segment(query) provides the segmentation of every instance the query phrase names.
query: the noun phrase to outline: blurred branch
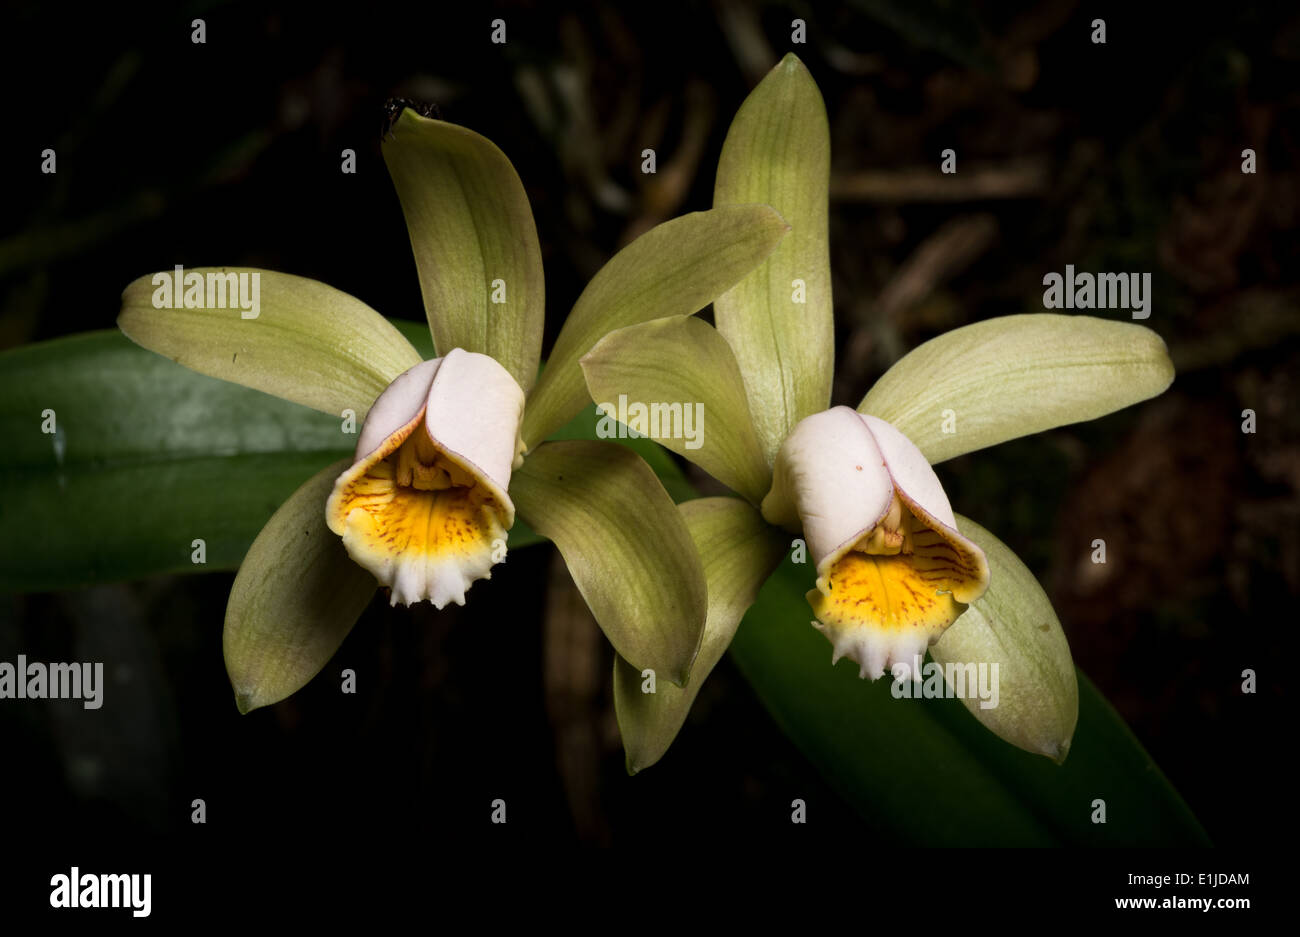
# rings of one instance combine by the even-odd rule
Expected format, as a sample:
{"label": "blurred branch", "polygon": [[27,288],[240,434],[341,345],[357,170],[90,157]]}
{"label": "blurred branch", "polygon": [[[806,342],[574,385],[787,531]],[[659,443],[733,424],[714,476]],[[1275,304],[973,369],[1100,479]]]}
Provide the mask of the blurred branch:
{"label": "blurred branch", "polygon": [[920,303],[940,285],[963,270],[989,247],[997,234],[998,224],[993,214],[984,213],[950,220],[923,241],[902,264],[876,300],[876,315],[896,321],[910,308]]}
{"label": "blurred branch", "polygon": [[714,4],[715,13],[724,36],[740,69],[750,86],[757,85],[777,61],[776,53],[766,37],[756,4],[734,0],[718,0]]}
{"label": "blurred branch", "polygon": [[115,235],[139,222],[161,216],[166,202],[160,192],[151,189],[137,193],[118,206],[66,222],[41,226],[0,241],[0,277],[12,271],[83,253],[90,247]]}
{"label": "blurred branch", "polygon": [[1202,338],[1179,342],[1169,349],[1176,372],[1181,375],[1192,371],[1216,369],[1231,365],[1245,354],[1275,347],[1284,340],[1300,335],[1300,290],[1293,289],[1285,291],[1257,288],[1234,295],[1222,320],[1236,323],[1234,330],[1220,329]]}
{"label": "blurred branch", "polygon": [[1029,157],[998,164],[985,164],[962,168],[954,174],[944,174],[928,167],[915,167],[904,169],[832,173],[830,197],[834,200],[894,203],[960,201],[974,201],[992,199],[1024,198],[1039,195],[1046,191],[1048,183],[1048,164],[1044,157]]}
{"label": "blurred branch", "polygon": [[[964,270],[990,247],[997,235],[998,223],[992,214],[982,213],[952,219],[922,241],[896,270],[874,302],[855,318],[857,323],[845,342],[841,372],[844,380],[857,381],[868,371],[873,350],[880,348],[884,364],[896,360],[904,353],[901,333],[902,319],[907,312],[923,302],[943,284]],[[837,399],[848,399],[857,386],[839,388],[847,393],[837,394]]]}
{"label": "blurred branch", "polygon": [[[690,81],[685,88],[685,103],[680,140],[669,160],[659,163],[656,174],[641,174],[642,211],[632,222],[622,236],[621,243],[627,243],[657,224],[674,216],[683,204],[697,175],[714,121],[716,108],[712,90],[704,82]],[[643,140],[644,146],[656,146],[654,139],[647,137]]]}

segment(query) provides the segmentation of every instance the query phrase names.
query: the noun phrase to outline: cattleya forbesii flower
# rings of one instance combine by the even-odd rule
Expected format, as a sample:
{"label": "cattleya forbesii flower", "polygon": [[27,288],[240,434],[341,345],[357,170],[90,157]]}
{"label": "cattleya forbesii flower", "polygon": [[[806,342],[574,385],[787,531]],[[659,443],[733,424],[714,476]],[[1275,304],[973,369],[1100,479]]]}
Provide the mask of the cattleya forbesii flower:
{"label": "cattleya forbesii flower", "polygon": [[375,401],[360,432],[355,463],[339,476],[326,506],[326,525],[341,538],[350,556],[391,590],[391,603],[406,605],[429,599],[439,610],[450,601],[463,605],[467,588],[477,579],[488,578],[516,513],[508,492],[511,472],[522,464],[523,442],[520,434],[525,394],[507,371],[490,356],[454,348],[441,358],[423,362],[400,375]]}
{"label": "cattleya forbesii flower", "polygon": [[729,128],[717,171],[714,207],[763,201],[780,211],[792,230],[762,266],[714,303],[716,329],[693,317],[666,317],[610,332],[581,361],[590,393],[607,414],[616,400],[699,402],[709,431],[690,445],[668,433],[653,434],[662,445],[691,460],[741,497],[692,500],[679,506],[700,553],[710,593],[702,650],[687,686],[645,693],[634,661],[615,660],[615,700],[630,772],[660,759],[682,726],[700,685],[728,647],[746,610],[788,550],[796,563],[805,549],[815,568],[815,587],[808,592],[815,627],[830,640],[832,664],[849,657],[863,678],[918,679],[926,649],[937,664],[998,665],[999,698],[991,708],[967,691],[962,702],[991,731],[1023,749],[1063,761],[1079,714],[1077,678],[1063,631],[1040,585],[1011,551],[982,527],[954,512],[932,465],[957,455],[1071,422],[1092,419],[1163,392],[1174,376],[1163,342],[1154,332],[1136,325],[1090,317],[1043,314],[1013,315],[968,325],[926,342],[892,365],[855,409],[831,406],[833,331],[828,241],[829,136],[825,109],[814,81],[797,58],[790,54],[752,91]]}
{"label": "cattleya forbesii flower", "polygon": [[874,678],[901,665],[916,679],[920,678],[919,660],[936,640],[988,586],[989,572],[984,551],[958,531],[953,512],[935,472],[915,445],[886,421],[842,406],[807,417],[797,424],[778,452],[772,489],[762,503],[763,516],[784,527],[803,530],[818,573],[816,588],[807,595],[818,620],[814,624],[834,645],[833,663],[846,656],[860,664],[860,676]]}
{"label": "cattleya forbesii flower", "polygon": [[[425,361],[399,329],[357,299],[315,281],[268,271],[207,269],[141,277],[125,289],[119,327],[133,341],[195,370],[336,415],[347,433],[362,419],[353,458],[325,468],[291,495],[256,538],[238,571],[225,614],[224,653],[239,709],[244,712],[285,698],[310,680],[335,652],[379,585],[389,588],[392,603],[465,603],[467,590],[504,559],[516,509],[536,533],[555,542],[595,617],[621,656],[684,686],[706,623],[706,583],[685,522],[651,469],[631,449],[609,441],[544,441],[588,405],[578,359],[608,330],[663,316],[693,314],[730,288],[770,254],[789,227],[765,204],[728,206],[667,221],[629,244],[596,274],[569,314],[544,371],[538,378],[544,294],[539,242],[524,188],[507,158],[491,142],[469,130],[402,110],[382,148],[406,218],[437,358]],[[227,289],[243,282],[256,283],[256,310],[227,301]]]}

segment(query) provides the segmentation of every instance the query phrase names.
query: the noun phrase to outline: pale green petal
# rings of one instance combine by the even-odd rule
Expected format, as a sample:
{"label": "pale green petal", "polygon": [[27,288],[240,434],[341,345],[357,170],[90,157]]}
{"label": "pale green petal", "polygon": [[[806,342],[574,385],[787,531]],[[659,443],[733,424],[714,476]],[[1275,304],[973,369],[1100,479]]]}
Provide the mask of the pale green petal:
{"label": "pale green petal", "polygon": [[251,546],[236,577],[227,605],[223,641],[226,666],[241,713],[283,700],[308,683],[333,656],[377,589],[374,577],[349,558],[339,537],[329,532],[325,523],[325,502],[339,474],[351,463],[350,458],[331,465],[308,480],[276,511]]}
{"label": "pale green petal", "polygon": [[218,308],[219,294],[213,291],[214,308],[158,308],[155,299],[164,302],[160,277],[173,276],[173,271],[143,276],[129,284],[123,294],[118,326],[132,341],[198,372],[259,390],[339,417],[349,408],[360,423],[372,402],[395,377],[421,361],[419,354],[397,329],[371,308],[345,293],[311,279],[252,268],[186,268],[184,275],[199,274],[206,284],[208,274],[241,274],[257,275],[258,307],[256,318],[244,318],[240,308],[227,297],[226,307]]}
{"label": "pale green petal", "polygon": [[556,441],[540,445],[513,475],[510,492],[519,514],[539,534],[555,543],[587,604],[616,651],[642,669],[654,669],[660,679],[684,686],[698,649],[708,611],[705,577],[685,522],[653,472],[639,456],[617,443],[586,441]]}
{"label": "pale green petal", "polygon": [[767,205],[742,205],[689,214],[658,225],[618,252],[589,282],[567,318],[541,376],[528,401],[523,432],[525,441],[531,448],[572,419],[590,402],[579,361],[602,336],[616,329],[657,318],[695,314],[733,286],[773,251],[788,229],[783,219]]}
{"label": "pale green petal", "polygon": [[681,689],[656,680],[652,694],[643,672],[616,654],[614,669],[614,691],[616,710],[625,749],[627,769],[631,775],[659,761],[681,728],[701,686],[728,647],[744,613],[752,605],[764,581],[780,561],[789,544],[787,539],[769,527],[752,507],[735,498],[706,498],[689,501],[679,506],[703,564],[708,590],[708,615],[700,650],[687,687]]}
{"label": "pale green petal", "polygon": [[1160,394],[1172,383],[1174,371],[1162,339],[1154,331],[1135,324],[1077,315],[1031,314],[995,318],[953,330],[924,343],[896,362],[866,394],[857,409],[888,421],[912,440],[932,463],[1046,429],[1095,418]]}
{"label": "pale green petal", "polygon": [[532,386],[537,374],[543,328],[545,291],[540,246],[531,209],[521,181],[509,160],[493,142],[463,127],[419,116],[405,108],[381,148],[405,215],[420,280],[425,308],[439,356],[457,347],[491,356],[503,365],[526,392]]}
{"label": "pale green petal", "polygon": [[791,232],[762,266],[715,302],[715,318],[719,331],[733,347],[745,380],[755,425],[769,465],[784,438],[800,419],[829,406],[834,354],[834,332],[828,238],[829,133],[825,108],[815,81],[797,57],[789,53],[749,95],[732,122],[719,160],[714,206],[758,201],[774,206],[791,226]]}
{"label": "pale green petal", "polygon": [[[997,664],[997,694],[982,702],[978,694],[966,693],[962,701],[976,718],[999,737],[1023,749],[1063,762],[1068,752],[1078,718],[1078,683],[1067,640],[1051,603],[1033,575],[1007,546],[973,521],[958,514],[958,529],[983,549],[990,568],[989,587],[982,597],[975,600],[930,650],[933,660],[942,666],[960,664],[968,687],[979,666]],[[985,680],[993,679],[990,666]],[[984,702],[997,704],[984,709]]]}
{"label": "pale green petal", "polygon": [[[740,371],[729,345],[712,326],[694,317],[675,316],[616,330],[601,339],[581,361],[591,398],[609,414],[607,424],[633,405],[643,405],[655,419],[645,424],[652,439],[691,460],[752,503],[759,503],[769,487],[771,474],[754,431]],[[620,396],[628,405],[620,410]]]}

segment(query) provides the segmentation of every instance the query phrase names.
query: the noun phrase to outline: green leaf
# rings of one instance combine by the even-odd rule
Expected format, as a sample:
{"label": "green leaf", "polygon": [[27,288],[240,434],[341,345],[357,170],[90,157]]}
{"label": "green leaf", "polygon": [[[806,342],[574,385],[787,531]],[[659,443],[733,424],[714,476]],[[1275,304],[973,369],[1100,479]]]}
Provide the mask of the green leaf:
{"label": "green leaf", "polygon": [[1008,547],[980,525],[958,514],[958,529],[984,551],[991,569],[988,589],[947,629],[929,652],[938,665],[961,665],[966,679],[979,672],[969,667],[996,665],[997,698],[984,701],[969,691],[960,698],[968,710],[993,733],[1019,747],[1063,763],[1068,752],[1078,719],[1078,689],[1074,665],[1066,637],[1048,598],[1033,575]]}
{"label": "green leaf", "polygon": [[956,329],[923,343],[894,364],[864,397],[857,409],[890,422],[916,444],[932,464],[988,446],[1069,423],[1090,420],[1162,393],[1173,381],[1174,371],[1162,339],[1153,331],[1135,324],[1074,315],[1031,314],[995,318]]}
{"label": "green leaf", "polygon": [[[87,333],[11,350],[0,357],[0,423],[7,443],[0,457],[0,477],[8,496],[0,502],[0,523],[7,532],[40,531],[40,536],[8,535],[0,541],[0,587],[7,591],[47,589],[168,572],[234,568],[254,535],[283,499],[313,473],[350,451],[355,437],[343,434],[341,420],[226,382],[199,375],[132,344],[116,330]],[[195,540],[204,540],[205,565],[194,564]]]}
{"label": "green leaf", "polygon": [[738,499],[723,497],[692,500],[679,507],[703,564],[708,590],[708,612],[702,644],[689,681],[684,688],[656,684],[653,693],[643,692],[643,673],[616,654],[614,665],[614,692],[616,711],[626,753],[627,770],[631,775],[659,761],[682,727],[701,686],[727,648],[746,609],[752,604],[763,582],[779,562],[787,546],[786,539],[769,527],[755,509]]}
{"label": "green leaf", "polygon": [[254,541],[237,574],[227,605],[223,638],[225,662],[241,714],[280,701],[307,684],[333,656],[378,587],[373,576],[350,559],[341,540],[326,527],[324,506],[338,476],[352,460],[345,459],[323,469],[294,492],[271,518]]}
{"label": "green leaf", "polygon": [[616,651],[640,669],[649,669],[679,686],[684,686],[701,641],[707,610],[706,581],[686,524],[663,487],[643,460],[627,448],[604,442],[567,441],[546,443],[527,456],[522,467],[514,472],[509,492],[519,512],[536,532],[556,543],[582,596]]}
{"label": "green leaf", "polygon": [[[0,481],[8,495],[0,503],[0,524],[8,534],[0,540],[0,592],[50,590],[156,574],[234,569],[270,515],[306,478],[352,451],[357,437],[343,432],[343,420],[237,385],[198,374],[131,343],[117,329],[80,334],[0,353],[0,429],[7,443],[0,453]],[[512,549],[541,539],[517,521],[508,541]],[[429,347],[428,329],[421,323],[397,323],[393,325]],[[203,541],[204,564],[195,563],[195,539]]]}
{"label": "green leaf", "polygon": [[[815,575],[808,565],[796,566],[787,560],[766,584],[738,630],[731,647],[736,662],[782,730],[873,827],[899,845],[1015,845],[1180,846],[1208,844],[1204,830],[1120,718],[1084,677],[1079,674],[1079,721],[1068,761],[1062,766],[1004,743],[973,719],[957,699],[892,699],[890,680],[862,681],[850,661],[831,667],[831,645],[808,624],[812,616],[804,597]],[[1104,796],[1110,823],[1091,823],[1091,801]]]}
{"label": "green leaf", "polygon": [[[664,403],[678,406],[677,418],[661,417],[645,427],[660,432],[647,434],[667,448],[689,459],[753,503],[760,502],[770,486],[771,474],[754,430],[740,371],[729,345],[711,325],[692,317],[669,317],[617,330],[602,338],[581,361],[590,395],[614,420],[619,413],[619,398],[653,409]],[[689,418],[692,432],[684,432]]]}
{"label": "green leaf", "polygon": [[601,337],[616,329],[662,317],[694,314],[732,287],[773,251],[788,229],[783,219],[767,205],[741,205],[684,215],[654,227],[617,253],[589,282],[564,323],[547,364],[527,403],[522,436],[530,448],[573,418],[590,400],[578,362]]}
{"label": "green leaf", "polygon": [[421,360],[414,348],[377,312],[351,296],[314,280],[275,272],[223,267],[189,269],[185,274],[258,274],[259,312],[256,318],[243,319],[239,308],[156,308],[154,278],[147,274],[129,284],[123,294],[118,326],[134,342],[200,373],[250,387],[340,417],[349,408],[362,420],[373,401],[397,376]]}
{"label": "green leaf", "polygon": [[404,212],[419,275],[426,313],[439,355],[457,347],[491,356],[504,366],[526,392],[535,380],[540,356],[545,300],[544,279],[540,246],[531,209],[521,182],[509,159],[489,140],[463,127],[419,116],[405,108],[381,148]]}
{"label": "green leaf", "polygon": [[[6,535],[0,545],[0,592],[28,592],[56,590],[167,573],[187,573],[235,569],[255,535],[276,508],[305,478],[337,458],[338,452],[287,452],[217,456],[103,467],[73,466],[43,478],[39,472],[0,471],[9,499],[0,512]],[[41,531],[40,537],[18,535],[18,531]],[[195,562],[200,539],[203,563]]]}
{"label": "green leaf", "polygon": [[[826,111],[815,81],[797,57],[789,53],[748,96],[730,126],[718,165],[714,206],[756,202],[772,205],[791,225],[791,232],[761,266],[715,302],[715,322],[732,347],[744,378],[755,425],[769,465],[781,444],[798,420],[829,407],[834,353],[834,334],[828,234],[830,143]],[[802,283],[803,302],[797,301],[798,280]]]}

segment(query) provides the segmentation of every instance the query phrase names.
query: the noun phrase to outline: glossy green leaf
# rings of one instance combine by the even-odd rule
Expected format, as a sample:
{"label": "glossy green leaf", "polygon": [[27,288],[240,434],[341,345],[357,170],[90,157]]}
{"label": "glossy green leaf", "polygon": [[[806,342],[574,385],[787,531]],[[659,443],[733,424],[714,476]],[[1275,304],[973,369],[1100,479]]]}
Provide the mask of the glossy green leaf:
{"label": "glossy green leaf", "polygon": [[617,330],[602,338],[581,361],[589,392],[611,422],[632,407],[645,406],[650,421],[645,424],[647,436],[692,461],[751,502],[759,503],[770,486],[771,474],[753,427],[740,371],[729,345],[711,325],[693,317],[669,317]]}
{"label": "glossy green leaf", "polygon": [[[957,699],[894,699],[888,678],[866,683],[849,660],[832,667],[830,643],[810,626],[811,614],[804,597],[815,575],[808,564],[795,565],[787,560],[766,584],[731,642],[733,657],[777,723],[830,782],[879,833],[898,845],[1015,845],[1180,846],[1208,844],[1206,835],[1188,808],[1113,709],[1080,673],[1078,726],[1067,762],[1062,766],[1007,744],[979,724]],[[1106,799],[1109,823],[1091,823],[1092,800]]]}
{"label": "glossy green leaf", "polygon": [[[0,354],[0,428],[7,443],[0,455],[0,481],[8,494],[0,505],[0,590],[8,592],[58,589],[156,574],[235,568],[270,515],[306,478],[352,451],[356,437],[344,432],[344,421],[237,385],[198,374],[131,343],[116,330],[107,329],[17,348]],[[393,323],[429,355],[433,353],[425,324]],[[516,548],[541,539],[518,521],[510,534],[509,547]]]}
{"label": "glossy green leaf", "polygon": [[684,520],[652,470],[631,449],[607,442],[561,441],[545,443],[530,454],[512,477],[510,493],[518,511],[537,532],[557,544],[578,589],[614,648],[639,669],[653,669],[660,679],[684,686],[696,656],[706,620],[707,600],[705,577]]}
{"label": "glossy green leaf", "polygon": [[386,319],[354,297],[314,280],[275,272],[226,267],[189,269],[185,275],[257,274],[259,308],[256,318],[244,318],[229,298],[220,306],[220,294],[212,293],[213,307],[156,308],[156,301],[166,300],[150,274],[134,280],[124,291],[118,325],[133,342],[201,373],[236,383],[339,417],[351,409],[361,421],[375,398],[396,376],[421,361],[419,354]]}
{"label": "glossy green leaf", "polygon": [[828,235],[830,142],[826,111],[815,81],[797,57],[789,53],[748,96],[731,124],[719,159],[714,206],[756,202],[772,205],[792,227],[789,234],[761,266],[715,302],[715,319],[719,330],[733,348],[745,381],[756,430],[769,465],[784,438],[800,419],[829,407],[834,354],[834,333]]}
{"label": "glossy green leaf", "polygon": [[981,448],[1062,425],[1093,419],[1162,393],[1174,379],[1174,371],[1162,339],[1148,327],[1086,316],[1045,313],[999,317],[952,330],[920,345],[893,365],[864,397],[857,409],[890,422],[916,444],[932,464]]}
{"label": "glossy green leaf", "polygon": [[489,355],[503,365],[526,392],[534,384],[540,355],[545,303],[544,275],[536,227],[524,188],[511,162],[493,142],[463,127],[419,116],[405,108],[381,148],[403,208],[422,289],[426,314],[440,355],[456,347]]}
{"label": "glossy green leaf", "polygon": [[578,362],[599,339],[616,329],[657,318],[695,314],[738,282],[770,254],[788,229],[783,219],[769,206],[750,204],[687,214],[654,227],[617,253],[589,282],[565,321],[543,373],[528,400],[523,427],[524,441],[531,447],[573,418],[590,400]]}
{"label": "glossy green leaf", "polygon": [[973,715],[999,737],[1021,748],[1063,762],[1068,752],[1078,719],[1078,690],[1075,669],[1066,637],[1044,590],[1014,552],[983,527],[958,514],[958,529],[985,551],[990,571],[989,586],[945,632],[929,652],[940,666],[960,665],[963,681],[976,674],[982,665],[990,676],[997,665],[997,697],[983,700],[968,692],[959,697]]}
{"label": "glossy green leaf", "polygon": [[334,655],[377,589],[375,577],[350,559],[341,540],[326,527],[324,506],[338,476],[352,460],[346,458],[323,469],[298,488],[273,515],[255,539],[239,569],[226,608],[223,644],[226,666],[241,714],[286,698],[308,683]]}
{"label": "glossy green leaf", "polygon": [[38,536],[0,538],[0,586],[7,591],[50,589],[164,572],[234,568],[270,513],[307,477],[350,451],[354,438],[342,432],[342,420],[182,368],[171,361],[133,345],[116,330],[87,333],[11,350],[0,357],[0,421],[7,443],[0,457],[0,479],[8,495],[0,504],[0,523],[7,532],[32,531]]}
{"label": "glossy green leaf", "polygon": [[679,507],[701,559],[708,588],[708,613],[700,652],[686,687],[680,688],[656,682],[649,693],[645,674],[616,654],[614,665],[614,698],[629,774],[634,774],[660,760],[680,730],[703,683],[729,645],[744,612],[752,604],[764,580],[778,564],[789,542],[767,525],[754,508],[733,497],[695,499]]}

